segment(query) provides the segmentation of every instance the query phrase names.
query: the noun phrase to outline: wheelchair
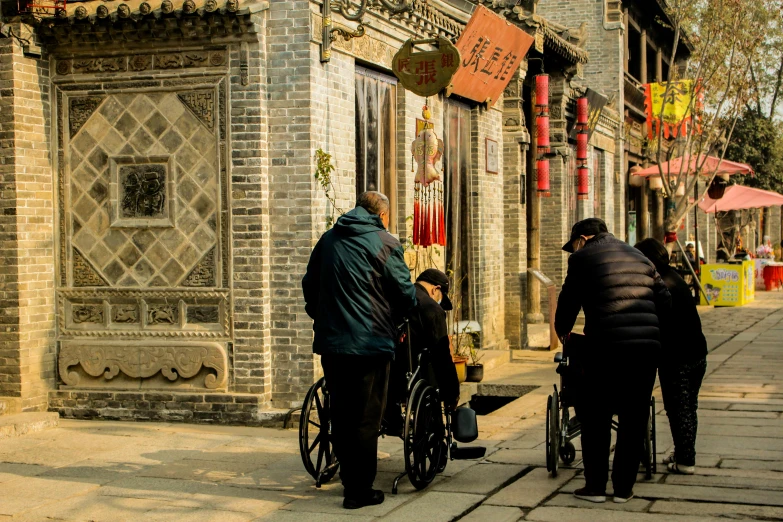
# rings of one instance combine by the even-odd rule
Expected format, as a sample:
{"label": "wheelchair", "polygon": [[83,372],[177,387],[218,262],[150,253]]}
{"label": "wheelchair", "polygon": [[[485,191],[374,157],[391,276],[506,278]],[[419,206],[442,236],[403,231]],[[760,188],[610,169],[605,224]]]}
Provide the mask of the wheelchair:
{"label": "wheelchair", "polygon": [[[427,349],[420,354],[414,368],[409,325],[407,321],[399,328],[400,351],[407,355],[405,378],[405,396],[400,407],[403,423],[402,438],[405,470],[394,479],[392,493],[396,495],[400,479],[407,476],[416,490],[425,489],[438,474],[445,470],[448,460],[476,459],[484,456],[486,449],[481,447],[461,448],[454,441],[450,414],[442,410],[438,391],[431,383],[423,369],[429,366],[429,354]],[[299,423],[299,438],[300,452],[305,469],[315,480],[318,488],[332,479],[339,469],[339,463],[336,457],[331,440],[330,397],[326,380],[322,376],[308,391],[304,400]],[[386,435],[383,424],[379,436]]]}
{"label": "wheelchair", "polygon": [[[569,342],[565,342],[563,348],[563,352],[557,352],[554,359],[558,366],[556,370],[560,377],[560,393],[555,383],[553,394],[548,396],[546,415],[546,467],[553,477],[557,477],[559,461],[568,466],[572,464],[576,457],[576,450],[572,440],[581,435],[581,425],[576,416],[571,416],[571,410],[575,405],[574,397],[578,394],[578,388],[573,381]],[[649,480],[657,470],[656,455],[657,449],[655,419],[655,397],[650,398],[650,409],[644,441],[644,450],[642,460],[645,470],[645,478]],[[616,432],[619,425],[616,419],[612,419],[612,429]]]}

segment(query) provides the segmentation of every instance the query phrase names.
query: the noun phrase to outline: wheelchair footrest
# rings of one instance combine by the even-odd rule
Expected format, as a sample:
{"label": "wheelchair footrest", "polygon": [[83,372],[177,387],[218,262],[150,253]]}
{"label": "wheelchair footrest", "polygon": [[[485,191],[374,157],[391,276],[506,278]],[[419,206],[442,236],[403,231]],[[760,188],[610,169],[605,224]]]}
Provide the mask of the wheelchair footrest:
{"label": "wheelchair footrest", "polygon": [[460,448],[455,444],[453,444],[450,454],[452,460],[470,460],[482,458],[486,455],[486,448],[477,446]]}

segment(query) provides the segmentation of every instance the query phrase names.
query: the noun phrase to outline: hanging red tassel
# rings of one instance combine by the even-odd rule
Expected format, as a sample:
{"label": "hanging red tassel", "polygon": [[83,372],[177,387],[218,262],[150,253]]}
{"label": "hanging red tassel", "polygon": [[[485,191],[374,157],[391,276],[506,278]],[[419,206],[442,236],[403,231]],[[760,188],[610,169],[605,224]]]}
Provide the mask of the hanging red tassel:
{"label": "hanging red tassel", "polygon": [[430,210],[429,187],[425,191],[424,214],[421,243],[423,247],[428,247],[431,245],[430,228]]}
{"label": "hanging red tassel", "polygon": [[413,245],[419,245],[420,241],[420,222],[421,218],[420,213],[419,188],[418,186],[415,187],[414,204],[413,227],[412,236],[413,234]]}
{"label": "hanging red tassel", "polygon": [[438,210],[439,232],[439,239],[438,243],[442,246],[446,246],[445,224],[445,220],[443,198],[443,192],[442,187],[439,192],[440,196],[438,204]]}

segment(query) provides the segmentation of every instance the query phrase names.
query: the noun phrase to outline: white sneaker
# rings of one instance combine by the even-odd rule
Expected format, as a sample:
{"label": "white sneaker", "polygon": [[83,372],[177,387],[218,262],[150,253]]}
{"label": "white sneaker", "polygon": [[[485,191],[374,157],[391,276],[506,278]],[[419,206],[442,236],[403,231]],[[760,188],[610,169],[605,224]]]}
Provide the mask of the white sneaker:
{"label": "white sneaker", "polygon": [[668,469],[670,472],[687,475],[693,475],[695,472],[695,466],[687,466],[674,462],[668,464]]}
{"label": "white sneaker", "polygon": [[614,495],[613,499],[614,503],[622,504],[626,503],[631,500],[634,496],[633,490],[629,495],[626,496],[622,496]]}

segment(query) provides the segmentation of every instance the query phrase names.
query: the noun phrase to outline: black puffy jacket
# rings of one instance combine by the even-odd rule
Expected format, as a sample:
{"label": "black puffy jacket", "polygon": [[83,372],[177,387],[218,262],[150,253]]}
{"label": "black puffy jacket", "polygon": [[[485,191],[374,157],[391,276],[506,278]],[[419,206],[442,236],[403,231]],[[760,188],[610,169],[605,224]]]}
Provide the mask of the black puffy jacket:
{"label": "black puffy jacket", "polygon": [[663,281],[650,261],[638,250],[608,233],[602,233],[588,240],[585,246],[570,256],[567,275],[559,297],[555,321],[555,326],[558,336],[562,338],[572,330],[581,307],[585,311],[585,333],[595,353],[610,356],[624,356],[653,361],[657,360],[660,350],[659,314],[666,314],[671,306],[671,297]]}

